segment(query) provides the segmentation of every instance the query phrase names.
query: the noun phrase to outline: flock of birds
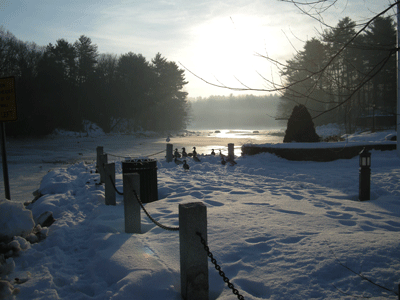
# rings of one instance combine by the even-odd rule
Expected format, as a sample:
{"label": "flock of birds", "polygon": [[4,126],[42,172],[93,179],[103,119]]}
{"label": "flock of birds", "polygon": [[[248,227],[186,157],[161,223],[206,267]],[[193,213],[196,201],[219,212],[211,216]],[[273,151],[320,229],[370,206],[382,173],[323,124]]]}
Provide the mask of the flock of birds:
{"label": "flock of birds", "polygon": [[[190,166],[188,164],[186,159],[187,157],[191,157],[195,162],[201,162],[200,158],[198,156],[196,151],[196,147],[193,147],[193,151],[188,153],[187,154],[186,150],[184,146],[180,154],[177,148],[176,148],[173,154],[174,162],[178,165],[182,164],[185,170],[189,170]],[[234,159],[228,156],[227,158],[219,149],[219,155],[221,160],[221,164],[224,165],[229,162],[232,166],[236,164],[237,164],[234,160]],[[215,156],[216,154],[214,150],[213,148],[210,155]],[[179,160],[179,158],[183,158],[183,160]]]}

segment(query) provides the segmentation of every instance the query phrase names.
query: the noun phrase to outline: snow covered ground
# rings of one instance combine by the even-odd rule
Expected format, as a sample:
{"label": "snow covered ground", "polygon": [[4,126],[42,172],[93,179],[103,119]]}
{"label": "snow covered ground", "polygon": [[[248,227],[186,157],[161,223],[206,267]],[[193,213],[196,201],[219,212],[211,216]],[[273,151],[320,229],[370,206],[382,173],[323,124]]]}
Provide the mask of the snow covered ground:
{"label": "snow covered ground", "polygon": [[[207,206],[209,247],[222,269],[245,299],[351,299],[355,296],[376,299],[396,299],[400,279],[400,160],[395,151],[372,151],[371,201],[358,202],[358,158],[328,162],[287,161],[268,153],[236,158],[237,166],[221,165],[218,157],[203,156],[198,164],[189,158],[190,171],[184,171],[181,165],[166,162],[162,154],[157,155],[159,201],[145,204],[146,208],[157,221],[169,226],[178,226],[178,204],[201,201]],[[165,138],[102,137],[58,138],[40,141],[43,149],[36,151],[38,143],[14,145],[10,142],[10,167],[23,165],[17,159],[32,161],[31,166],[48,166],[43,160],[43,152],[49,162],[56,162],[55,169],[44,175],[39,189],[44,195],[33,206],[32,212],[35,217],[44,211],[52,211],[57,221],[49,228],[48,237],[38,244],[24,245],[27,249],[14,258],[15,270],[5,278],[21,290],[15,299],[180,299],[179,233],[166,231],[156,226],[142,213],[142,234],[125,234],[124,229],[123,197],[117,195],[117,206],[104,205],[104,187],[96,184],[100,176],[94,172],[95,146],[104,146],[104,151],[120,156],[144,156],[165,149]],[[170,138],[176,148],[196,146],[199,153],[207,153],[211,146],[218,149],[232,141],[238,146],[247,142],[270,143],[283,136],[255,138],[251,135],[227,136],[228,132],[222,132],[222,137],[195,135]],[[209,267],[210,299],[237,299],[210,263]],[[352,136],[354,140],[380,140],[392,132]],[[121,164],[116,156],[116,187],[122,191]],[[350,271],[351,270],[390,290],[383,290]],[[15,277],[28,280],[20,285],[13,282]]]}

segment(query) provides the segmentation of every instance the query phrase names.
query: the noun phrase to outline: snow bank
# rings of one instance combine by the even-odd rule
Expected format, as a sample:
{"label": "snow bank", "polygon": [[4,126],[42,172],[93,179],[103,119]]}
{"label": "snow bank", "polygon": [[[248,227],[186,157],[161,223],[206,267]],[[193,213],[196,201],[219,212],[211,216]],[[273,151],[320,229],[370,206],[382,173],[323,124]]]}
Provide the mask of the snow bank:
{"label": "snow bank", "polygon": [[84,132],[80,132],[70,131],[62,129],[55,129],[53,133],[49,136],[55,137],[58,136],[79,137],[95,137],[104,136],[105,134],[102,128],[101,128],[96,124],[86,120],[84,121],[83,122],[83,128]]}
{"label": "snow bank", "polygon": [[0,235],[5,236],[9,238],[16,236],[23,236],[28,234],[31,232],[35,225],[31,211],[26,209],[23,204],[18,202],[7,200],[0,200],[0,226],[1,230]]}
{"label": "snow bank", "polygon": [[322,138],[324,138],[332,136],[341,136],[343,131],[342,130],[340,125],[332,123],[333,124],[330,124],[318,126],[314,129],[316,129],[316,133]]}

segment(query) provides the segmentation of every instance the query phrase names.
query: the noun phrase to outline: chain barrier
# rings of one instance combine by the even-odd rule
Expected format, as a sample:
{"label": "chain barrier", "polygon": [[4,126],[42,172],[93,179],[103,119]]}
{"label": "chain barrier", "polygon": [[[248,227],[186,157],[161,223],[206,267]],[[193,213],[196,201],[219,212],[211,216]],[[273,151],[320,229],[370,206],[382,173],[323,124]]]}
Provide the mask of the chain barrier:
{"label": "chain barrier", "polygon": [[124,195],[123,192],[119,192],[116,187],[111,175],[109,175],[110,179],[111,182],[113,186],[116,193],[120,195]]}
{"label": "chain barrier", "polygon": [[211,262],[215,265],[215,269],[217,270],[219,274],[223,279],[224,282],[227,283],[228,287],[231,289],[232,289],[233,294],[237,296],[238,299],[243,300],[244,300],[244,298],[241,294],[240,295],[238,290],[234,288],[234,285],[230,282],[228,277],[226,277],[224,272],[222,271],[220,266],[218,265],[216,260],[210,250],[200,232],[196,232],[196,234],[200,237],[201,241],[201,242],[204,246],[204,248],[210,258]]}
{"label": "chain barrier", "polygon": [[[170,227],[163,225],[154,219],[146,210],[143,204],[140,199],[135,190],[133,190],[134,195],[138,202],[141,207],[149,219],[155,224],[161,228],[170,231],[179,231],[179,227]],[[113,180],[111,175],[109,175],[110,179],[115,191],[120,195],[124,195],[124,194],[118,191]]]}
{"label": "chain barrier", "polygon": [[109,153],[104,153],[110,156],[121,158],[124,158],[125,160],[125,157],[117,155],[116,155]]}
{"label": "chain barrier", "polygon": [[140,199],[135,190],[133,190],[133,192],[139,204],[149,219],[155,224],[161,228],[165,230],[172,231],[179,231],[179,227],[170,227],[163,225],[154,219],[146,210],[143,205],[143,204]]}

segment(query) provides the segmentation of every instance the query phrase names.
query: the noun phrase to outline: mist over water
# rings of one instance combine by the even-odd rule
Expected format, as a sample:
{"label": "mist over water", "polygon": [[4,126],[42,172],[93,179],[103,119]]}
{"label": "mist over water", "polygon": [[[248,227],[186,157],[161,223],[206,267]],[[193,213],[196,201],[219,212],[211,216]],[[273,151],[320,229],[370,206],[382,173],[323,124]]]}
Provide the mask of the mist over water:
{"label": "mist over water", "polygon": [[201,99],[190,102],[190,123],[188,129],[193,130],[247,130],[251,131],[276,129],[282,127],[282,123],[276,120],[277,112],[277,104],[279,100],[279,96],[260,96],[248,95],[236,97],[232,96],[211,96],[206,99]]}

